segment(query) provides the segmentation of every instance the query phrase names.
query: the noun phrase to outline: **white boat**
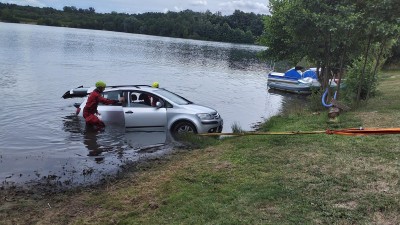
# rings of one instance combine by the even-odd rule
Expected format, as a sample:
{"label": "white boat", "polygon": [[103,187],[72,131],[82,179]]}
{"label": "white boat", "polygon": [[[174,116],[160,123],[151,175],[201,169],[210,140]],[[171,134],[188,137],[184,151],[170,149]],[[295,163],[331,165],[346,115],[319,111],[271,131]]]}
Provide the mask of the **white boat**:
{"label": "white boat", "polygon": [[294,83],[298,83],[298,79],[309,78],[317,80],[318,80],[318,78],[316,72],[317,68],[311,68],[307,70],[304,72],[301,71],[304,67],[296,66],[283,73],[273,71],[268,74],[267,77],[268,78],[268,82],[277,82]]}
{"label": "white boat", "polygon": [[[311,68],[303,72],[300,70],[304,68],[297,66],[292,68],[284,73],[274,72],[270,72],[267,76],[267,83],[269,88],[299,94],[310,94],[313,89],[318,89],[321,85],[319,81],[316,73],[317,69],[315,68]],[[329,83],[331,86],[335,86],[337,84],[333,81]]]}

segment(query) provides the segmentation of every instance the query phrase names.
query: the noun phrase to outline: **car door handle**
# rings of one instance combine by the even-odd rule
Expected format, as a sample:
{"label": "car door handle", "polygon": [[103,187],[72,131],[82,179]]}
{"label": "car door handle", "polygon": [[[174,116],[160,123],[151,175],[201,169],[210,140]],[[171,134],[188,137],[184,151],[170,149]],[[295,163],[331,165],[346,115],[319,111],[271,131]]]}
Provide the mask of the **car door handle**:
{"label": "car door handle", "polygon": [[125,114],[133,114],[133,112],[131,111],[126,111]]}

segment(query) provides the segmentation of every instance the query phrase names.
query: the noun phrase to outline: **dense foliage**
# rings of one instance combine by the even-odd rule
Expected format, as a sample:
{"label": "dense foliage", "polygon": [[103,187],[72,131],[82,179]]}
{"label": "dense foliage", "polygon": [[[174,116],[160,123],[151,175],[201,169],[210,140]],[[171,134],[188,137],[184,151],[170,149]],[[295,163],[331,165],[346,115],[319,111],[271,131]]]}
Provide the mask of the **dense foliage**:
{"label": "dense foliage", "polygon": [[[349,87],[344,90],[343,98],[347,100],[356,99],[358,92],[358,88],[360,81],[360,75],[363,71],[365,61],[364,57],[360,57],[353,62],[353,64],[348,67],[346,74],[346,86]],[[374,96],[376,91],[377,81],[377,77],[373,75],[374,63],[371,59],[366,62],[365,68],[365,75],[363,78],[361,87],[360,98],[363,99],[367,99],[367,95]]]}
{"label": "dense foliage", "polygon": [[[389,51],[399,36],[400,26],[400,9],[398,5],[398,0],[381,1],[377,0],[356,1],[346,0],[332,1],[282,0],[270,0],[270,6],[271,16],[265,17],[265,31],[261,42],[269,47],[264,56],[277,60],[291,60],[294,64],[305,58],[315,66],[321,69],[319,75],[324,87],[328,85],[328,80],[334,76],[340,79],[346,68],[351,68],[357,65],[357,69],[352,71],[358,71],[354,88],[356,93],[354,97],[357,102],[368,97],[373,90],[363,90],[376,87],[375,84],[364,84],[364,82],[375,82],[380,67],[388,56]],[[361,58],[365,61],[360,63],[353,63]],[[372,62],[373,66],[366,66]],[[368,94],[363,95],[364,91]]]}
{"label": "dense foliage", "polygon": [[395,68],[400,68],[400,36],[397,40],[396,44],[392,47],[391,54],[387,60],[386,59],[385,66],[388,68],[394,67]]}
{"label": "dense foliage", "polygon": [[73,7],[65,6],[62,11],[51,8],[42,8],[27,6],[20,6],[13,4],[6,4],[0,3],[0,21],[19,23],[32,23],[42,25],[92,29],[153,35],[173,37],[216,41],[238,43],[246,43],[253,44],[262,33],[263,29],[262,15],[251,13],[247,13],[237,10],[231,15],[222,17],[221,13],[212,13],[209,11],[202,13],[189,10],[178,12],[157,13],[153,12],[138,14],[128,14],[115,12],[102,14],[103,13],[96,13],[94,8],[84,9]]}

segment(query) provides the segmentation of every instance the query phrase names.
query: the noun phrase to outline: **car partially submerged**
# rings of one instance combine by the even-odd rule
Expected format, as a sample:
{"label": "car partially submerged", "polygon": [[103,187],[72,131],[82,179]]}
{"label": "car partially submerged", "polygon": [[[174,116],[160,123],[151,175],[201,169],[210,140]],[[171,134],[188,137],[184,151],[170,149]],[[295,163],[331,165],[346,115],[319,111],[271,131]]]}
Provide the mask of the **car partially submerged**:
{"label": "car partially submerged", "polygon": [[[98,111],[101,115],[101,119],[107,124],[119,124],[124,125],[127,130],[140,131],[147,131],[168,130],[174,133],[220,133],[223,128],[223,120],[217,111],[205,106],[198,105],[178,95],[163,88],[154,88],[148,85],[119,85],[117,86],[108,86],[102,94],[105,98],[117,100],[124,96],[125,102],[114,105],[104,105],[99,102]],[[96,88],[92,87],[85,87],[81,86],[66,92],[62,97],[65,99],[70,98],[85,97],[84,102],[73,104],[77,109],[77,115],[83,117],[83,108],[86,106],[87,96]]]}

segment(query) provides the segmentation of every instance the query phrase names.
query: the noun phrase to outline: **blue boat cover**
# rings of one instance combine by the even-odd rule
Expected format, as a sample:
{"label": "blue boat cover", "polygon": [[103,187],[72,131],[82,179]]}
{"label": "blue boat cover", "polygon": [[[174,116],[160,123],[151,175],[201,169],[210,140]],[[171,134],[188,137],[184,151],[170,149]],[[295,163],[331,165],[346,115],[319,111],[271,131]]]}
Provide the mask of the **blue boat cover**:
{"label": "blue boat cover", "polygon": [[301,79],[302,77],[300,73],[294,68],[291,69],[286,72],[285,73],[284,77],[287,79]]}
{"label": "blue boat cover", "polygon": [[303,73],[303,78],[309,77],[315,79],[319,80],[318,79],[316,72],[316,69],[309,69],[307,70]]}
{"label": "blue boat cover", "polygon": [[285,80],[297,80],[309,77],[313,79],[318,80],[317,74],[316,72],[316,68],[311,68],[307,70],[303,73],[300,73],[302,72],[295,69],[297,68],[293,68],[283,73],[285,74],[279,73],[274,73],[272,72],[268,74],[268,77],[271,78]]}

